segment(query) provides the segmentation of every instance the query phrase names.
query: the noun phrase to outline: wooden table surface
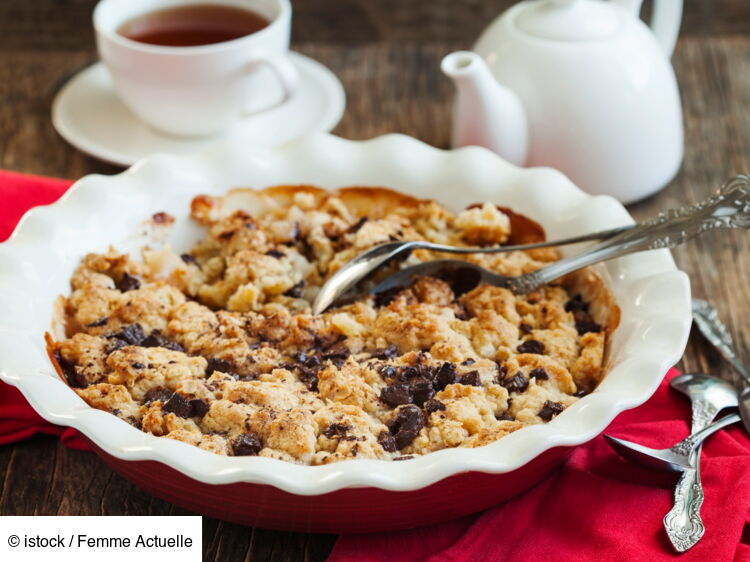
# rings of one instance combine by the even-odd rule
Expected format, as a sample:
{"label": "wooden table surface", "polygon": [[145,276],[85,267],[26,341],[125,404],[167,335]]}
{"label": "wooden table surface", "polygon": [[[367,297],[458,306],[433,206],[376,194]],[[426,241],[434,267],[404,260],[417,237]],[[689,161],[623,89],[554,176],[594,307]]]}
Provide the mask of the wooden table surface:
{"label": "wooden table surface", "polygon": [[[341,78],[349,97],[346,114],[334,132],[346,138],[361,139],[389,132],[403,132],[440,147],[448,147],[452,87],[437,69],[441,57],[452,50],[468,47],[488,22],[512,1],[498,0],[296,0],[293,48],[326,64]],[[681,88],[686,132],[685,162],[678,176],[662,193],[630,209],[637,218],[702,198],[733,174],[750,170],[750,3],[745,0],[687,0],[682,32],[673,60]],[[90,17],[95,0],[4,0],[0,4],[0,168],[71,178],[94,172],[115,173],[118,169],[83,155],[60,139],[50,124],[50,106],[55,93],[74,74],[96,60]],[[151,515],[187,513],[134,487],[112,471],[93,454],[65,449],[53,438],[39,437],[0,449],[0,515],[57,514],[140,514]],[[678,265],[691,276],[694,295],[715,302],[745,356],[750,361],[746,335],[750,305],[750,239],[745,232],[712,233],[674,252]],[[204,554],[210,560],[324,560],[336,539],[332,536],[295,534],[247,528],[206,518],[204,522]],[[694,333],[680,369],[705,370],[732,380],[735,376]]]}

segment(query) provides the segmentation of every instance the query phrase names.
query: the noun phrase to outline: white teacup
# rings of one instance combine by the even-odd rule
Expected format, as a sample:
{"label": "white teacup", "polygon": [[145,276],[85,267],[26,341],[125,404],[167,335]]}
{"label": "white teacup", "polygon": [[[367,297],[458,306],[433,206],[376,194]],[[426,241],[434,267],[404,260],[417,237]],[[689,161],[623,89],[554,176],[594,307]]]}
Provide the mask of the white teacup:
{"label": "white teacup", "polygon": [[[297,88],[298,74],[288,57],[291,21],[291,7],[288,0],[102,0],[96,7],[93,16],[99,54],[111,74],[117,93],[123,101],[142,121],[160,131],[179,136],[205,136],[219,133],[243,116],[268,110],[286,101]],[[219,43],[188,47],[160,46],[131,40],[118,33],[119,26],[135,17],[161,9],[184,5],[209,3],[246,8],[264,17],[270,22],[268,26],[247,36]],[[274,96],[279,89],[277,82],[281,85],[282,94]]]}

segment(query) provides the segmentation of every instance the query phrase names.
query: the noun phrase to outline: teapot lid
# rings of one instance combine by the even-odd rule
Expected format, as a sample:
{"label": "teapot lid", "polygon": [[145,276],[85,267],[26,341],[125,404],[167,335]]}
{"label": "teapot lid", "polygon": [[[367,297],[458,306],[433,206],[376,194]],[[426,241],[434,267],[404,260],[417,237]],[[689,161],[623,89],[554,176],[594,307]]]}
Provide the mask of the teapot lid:
{"label": "teapot lid", "polygon": [[619,27],[620,21],[618,10],[614,9],[610,2],[604,2],[600,0],[537,0],[527,3],[514,20],[518,28],[528,34],[539,38],[566,41],[581,41],[606,38],[614,34]]}

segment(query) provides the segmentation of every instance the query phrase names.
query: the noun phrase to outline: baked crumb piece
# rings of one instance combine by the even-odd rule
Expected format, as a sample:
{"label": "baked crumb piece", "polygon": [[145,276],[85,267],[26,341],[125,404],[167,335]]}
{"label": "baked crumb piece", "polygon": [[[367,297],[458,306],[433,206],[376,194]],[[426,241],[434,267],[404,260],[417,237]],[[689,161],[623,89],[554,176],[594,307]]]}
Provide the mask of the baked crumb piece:
{"label": "baked crumb piece", "polygon": [[510,219],[494,205],[486,203],[479,207],[471,208],[463,211],[456,217],[456,225],[461,231],[462,238],[470,245],[485,245],[500,244],[506,241],[510,233]]}
{"label": "baked crumb piece", "polygon": [[[386,189],[349,188],[332,195],[308,186],[237,192],[223,197],[199,196],[191,204],[192,217],[208,232],[188,253],[178,254],[169,247],[144,249],[140,259],[113,250],[85,256],[71,279],[72,294],[65,301],[67,337],[51,349],[61,373],[83,400],[153,435],[187,443],[213,453],[232,456],[262,456],[296,463],[317,465],[353,459],[406,460],[444,448],[484,446],[527,425],[550,422],[602,379],[607,338],[614,326],[602,313],[616,308],[598,279],[590,273],[523,296],[488,284],[467,289],[449,278],[419,277],[409,286],[376,297],[367,296],[312,317],[309,304],[324,281],[347,261],[374,245],[395,240],[422,240],[455,245],[497,245],[524,238],[517,215],[486,203],[455,214],[433,201],[418,202]],[[504,274],[515,275],[538,269],[558,257],[553,250],[467,255],[466,259]],[[413,253],[406,265],[437,257],[422,250]],[[603,296],[594,306],[579,293]]]}

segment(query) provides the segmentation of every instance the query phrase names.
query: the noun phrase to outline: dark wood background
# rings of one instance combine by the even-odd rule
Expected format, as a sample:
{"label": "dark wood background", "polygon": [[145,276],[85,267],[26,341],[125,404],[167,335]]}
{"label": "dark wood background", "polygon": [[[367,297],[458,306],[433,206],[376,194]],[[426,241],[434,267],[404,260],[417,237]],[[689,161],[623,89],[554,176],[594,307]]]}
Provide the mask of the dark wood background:
{"label": "dark wood background", "polygon": [[[348,95],[347,112],[335,132],[345,137],[359,139],[390,132],[402,132],[443,148],[449,144],[451,86],[438,70],[439,59],[451,50],[469,47],[482,29],[512,1],[503,0],[295,0],[293,48],[323,62],[340,76]],[[682,34],[673,59],[681,89],[686,129],[686,158],[680,174],[662,193],[630,209],[639,218],[669,207],[697,201],[734,173],[750,171],[750,5],[747,0],[686,0]],[[90,17],[95,0],[1,0],[0,5],[0,167],[33,173],[72,178],[93,172],[114,173],[120,170],[87,157],[68,145],[52,130],[49,107],[57,90],[77,72],[96,60]],[[187,513],[138,489],[111,471],[93,454],[65,449],[54,438],[42,437],[0,448],[0,515],[58,514],[77,515],[178,514]],[[750,256],[747,233],[724,232],[704,237],[674,252],[679,266],[690,274],[695,295],[715,303],[749,361],[746,333],[750,327],[747,312],[750,308]],[[204,554],[209,560],[322,560],[328,555],[336,537],[285,533],[250,528],[204,519]],[[732,380],[736,377],[694,333],[680,368],[688,370],[705,370]]]}

